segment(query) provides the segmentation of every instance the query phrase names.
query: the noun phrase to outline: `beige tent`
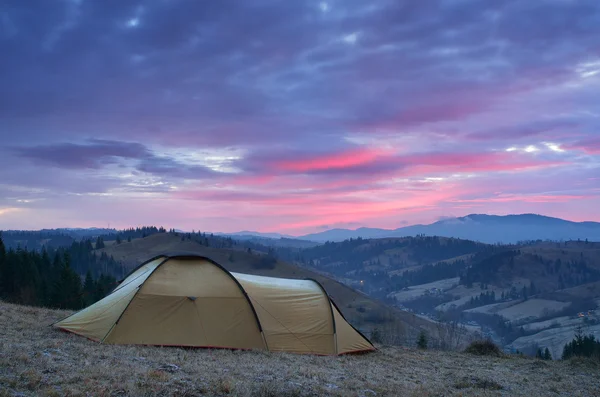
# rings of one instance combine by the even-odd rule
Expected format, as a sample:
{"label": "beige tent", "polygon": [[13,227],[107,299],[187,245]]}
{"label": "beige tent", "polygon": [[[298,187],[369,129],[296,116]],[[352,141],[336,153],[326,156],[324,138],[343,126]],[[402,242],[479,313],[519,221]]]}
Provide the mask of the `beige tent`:
{"label": "beige tent", "polygon": [[197,256],[160,256],[146,262],[132,272],[107,297],[53,325],[58,328],[84,336],[95,341],[113,344],[134,344],[170,346],[215,347],[241,349],[257,349],[329,355],[374,350],[373,345],[358,331],[349,324],[318,282],[311,280],[282,279],[229,272],[212,260]]}

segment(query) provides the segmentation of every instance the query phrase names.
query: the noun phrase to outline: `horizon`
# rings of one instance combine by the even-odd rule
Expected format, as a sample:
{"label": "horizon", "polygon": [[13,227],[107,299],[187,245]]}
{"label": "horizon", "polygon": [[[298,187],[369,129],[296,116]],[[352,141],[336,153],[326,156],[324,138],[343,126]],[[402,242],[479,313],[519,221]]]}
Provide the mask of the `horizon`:
{"label": "horizon", "polygon": [[470,213],[461,216],[453,217],[446,217],[427,224],[422,224],[416,223],[389,229],[379,228],[373,228],[366,226],[361,226],[353,228],[337,228],[323,229],[314,233],[298,234],[291,234],[276,232],[265,232],[257,230],[237,230],[229,232],[225,232],[212,230],[201,230],[193,229],[187,230],[174,227],[165,227],[161,225],[148,224],[132,226],[127,226],[123,228],[116,228],[109,225],[106,227],[96,226],[92,226],[84,228],[79,227],[59,226],[49,228],[35,229],[0,229],[0,236],[3,231],[36,232],[47,230],[91,230],[95,229],[102,230],[112,230],[119,232],[129,229],[133,229],[147,227],[163,228],[168,231],[172,229],[180,233],[206,233],[218,235],[231,235],[235,234],[242,235],[249,235],[254,233],[266,235],[267,234],[278,235],[283,238],[298,238],[329,231],[344,230],[357,231],[364,228],[371,229],[378,229],[391,231],[405,227],[420,226],[428,226],[442,221],[469,217],[474,216],[502,217],[511,216],[534,216],[555,219],[575,223],[596,222],[594,221],[575,221],[568,219],[552,217],[547,215],[534,213],[507,214],[503,215],[494,214]]}
{"label": "horizon", "polygon": [[140,224],[227,234],[243,230],[299,236],[337,228],[353,230],[362,227],[392,229],[478,213],[500,215],[534,213],[574,221],[600,221],[600,113],[594,103],[600,103],[600,3],[595,1],[491,2],[433,0],[429,2],[380,1],[367,6],[355,1],[212,3],[185,1],[162,3],[144,1],[108,3],[71,0],[55,4],[9,0],[0,19],[0,49],[4,55],[0,79],[0,229],[28,230],[101,227],[109,224],[118,230]]}

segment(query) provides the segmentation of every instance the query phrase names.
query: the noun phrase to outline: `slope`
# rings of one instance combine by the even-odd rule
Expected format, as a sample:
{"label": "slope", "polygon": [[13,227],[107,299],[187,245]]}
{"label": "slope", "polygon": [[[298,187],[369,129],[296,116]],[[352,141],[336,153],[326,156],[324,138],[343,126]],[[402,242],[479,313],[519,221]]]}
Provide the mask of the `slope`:
{"label": "slope", "polygon": [[369,354],[338,357],[325,357],[279,353],[105,345],[95,343],[74,335],[53,329],[47,325],[66,316],[68,312],[13,305],[0,302],[0,316],[3,325],[0,329],[0,396],[7,396],[230,396],[234,397],[251,396],[408,396],[493,396],[500,395],[523,396],[589,396],[598,395],[597,366],[580,360],[551,362],[515,357],[484,357],[452,352],[386,347]]}

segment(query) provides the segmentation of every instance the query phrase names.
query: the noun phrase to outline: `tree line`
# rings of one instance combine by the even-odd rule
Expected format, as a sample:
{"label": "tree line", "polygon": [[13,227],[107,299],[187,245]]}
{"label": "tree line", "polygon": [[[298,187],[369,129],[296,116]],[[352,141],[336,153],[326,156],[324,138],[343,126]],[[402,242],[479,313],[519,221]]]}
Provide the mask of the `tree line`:
{"label": "tree line", "polygon": [[590,334],[585,336],[581,327],[578,327],[574,339],[563,347],[562,359],[568,359],[574,357],[589,357],[600,361],[600,340],[596,340],[594,335]]}
{"label": "tree line", "polygon": [[[85,248],[90,246],[86,243],[74,243],[70,248],[49,249],[43,248],[40,252],[23,249],[6,249],[0,234],[0,299],[13,303],[62,309],[78,310],[91,304],[108,294],[116,285],[116,280],[114,276],[104,273],[93,267],[103,261],[90,252],[84,255]],[[81,275],[76,269],[83,270],[86,275],[84,284]],[[96,261],[89,261],[93,257]]]}

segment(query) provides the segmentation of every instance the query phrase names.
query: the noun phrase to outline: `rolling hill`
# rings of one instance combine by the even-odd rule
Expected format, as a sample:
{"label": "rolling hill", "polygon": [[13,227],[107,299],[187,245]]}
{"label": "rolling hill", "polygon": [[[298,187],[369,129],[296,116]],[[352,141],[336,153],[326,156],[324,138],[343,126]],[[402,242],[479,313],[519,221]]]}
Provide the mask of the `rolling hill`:
{"label": "rolling hill", "polygon": [[347,240],[343,242],[330,242],[298,252],[278,250],[278,254],[289,259],[300,256],[302,265],[323,272],[365,293],[423,317],[457,321],[474,331],[484,334],[509,349],[514,348],[528,353],[535,352],[536,343],[549,348],[553,354],[559,354],[566,342],[572,338],[578,325],[600,334],[600,316],[593,310],[600,310],[600,243],[583,241],[548,242],[534,241],[518,245],[492,245],[466,240],[441,237],[420,236],[416,237]]}

